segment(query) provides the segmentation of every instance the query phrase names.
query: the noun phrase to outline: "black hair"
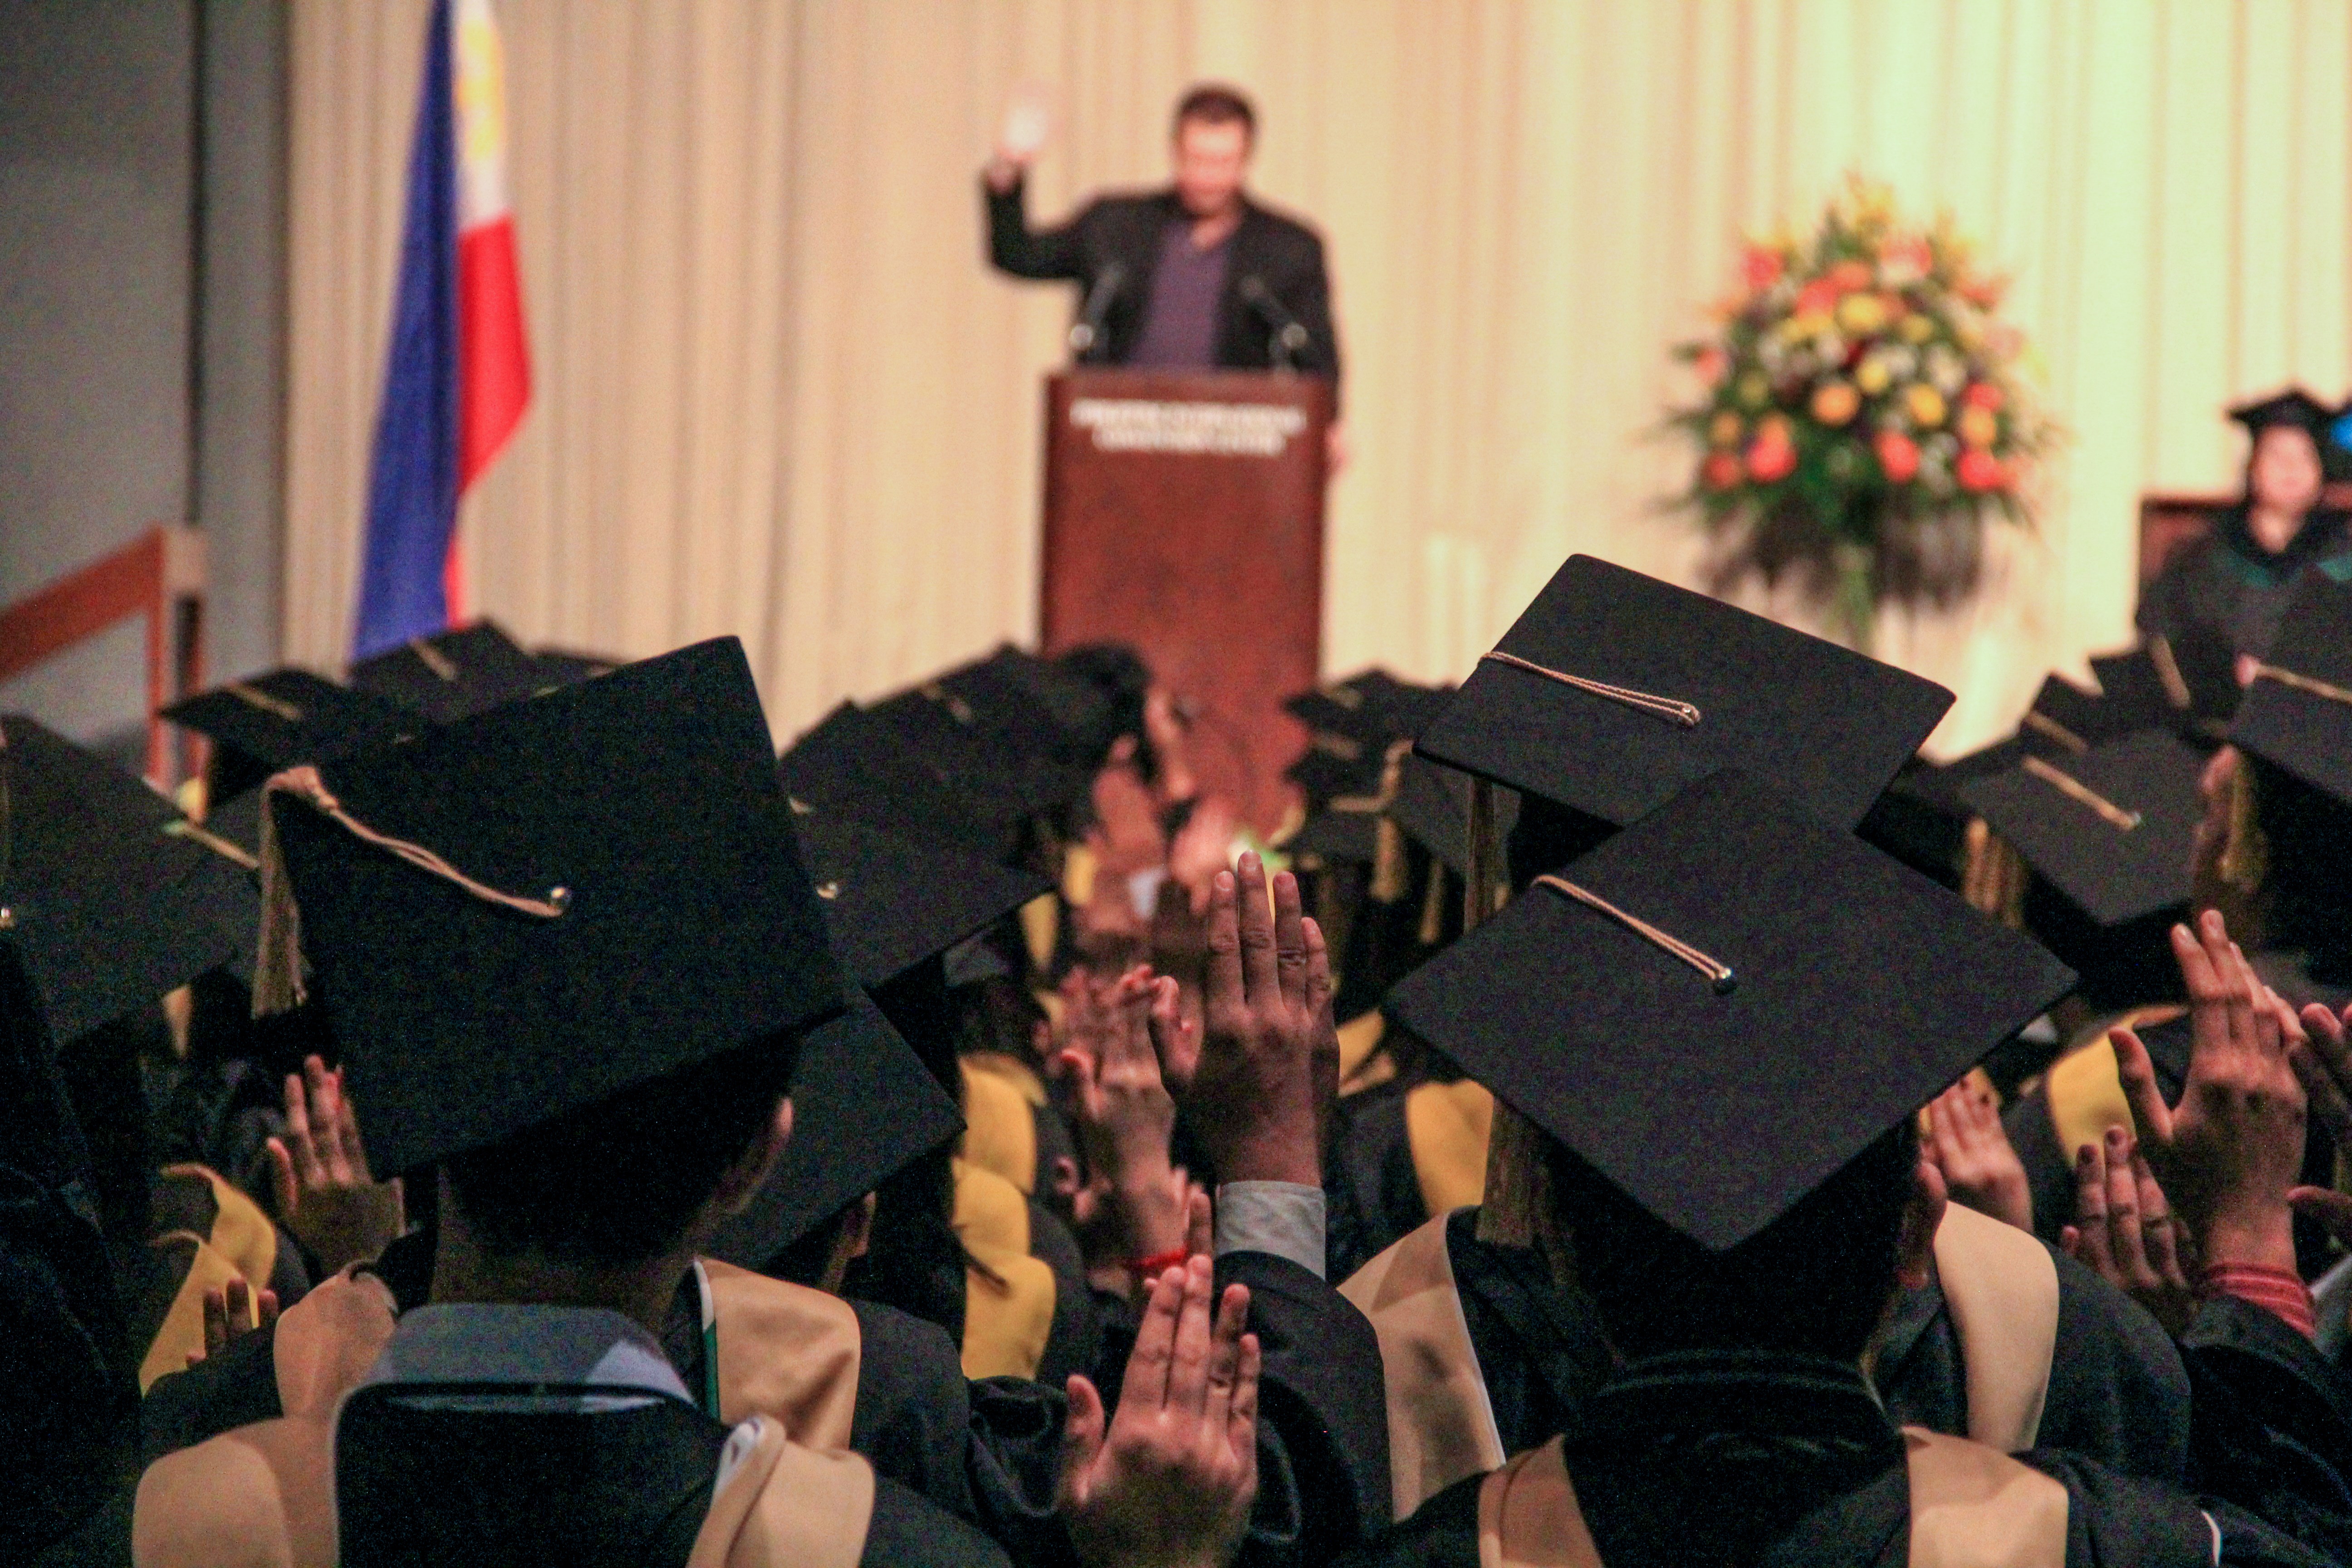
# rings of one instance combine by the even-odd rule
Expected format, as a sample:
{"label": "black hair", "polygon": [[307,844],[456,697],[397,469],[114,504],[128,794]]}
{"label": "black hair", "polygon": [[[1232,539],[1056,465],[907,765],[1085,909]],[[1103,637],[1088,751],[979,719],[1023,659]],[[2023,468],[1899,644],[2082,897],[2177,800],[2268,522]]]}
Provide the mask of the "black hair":
{"label": "black hair", "polygon": [[741,1159],[772,1120],[778,1101],[787,1091],[801,1041],[787,1031],[640,1085],[492,1146],[451,1158],[444,1167],[454,1196],[485,1250],[505,1254],[537,1254],[565,1264],[620,1268],[656,1256],[677,1244],[730,1166]]}
{"label": "black hair", "polygon": [[1108,714],[1099,731],[1087,737],[1085,748],[1098,767],[1118,739],[1130,736],[1136,743],[1135,763],[1147,783],[1157,779],[1158,761],[1146,730],[1145,707],[1152,679],[1150,668],[1132,647],[1118,643],[1094,643],[1072,648],[1058,656],[1057,663],[1066,671],[1088,682],[1108,705]]}
{"label": "black hair", "polygon": [[2288,772],[2248,752],[2242,763],[2249,769],[2265,866],[2262,892],[2262,944],[2265,949],[2299,951],[2305,954],[2310,978],[2326,985],[2352,984],[2352,811]]}
{"label": "black hair", "polygon": [[1725,1253],[1714,1254],[1650,1214],[1581,1160],[1555,1144],[1550,1163],[1553,1193],[1571,1243],[1577,1279],[1595,1300],[1612,1342],[1627,1357],[1705,1349],[1771,1350],[1856,1361],[1875,1331],[1895,1289],[1905,1212],[1913,1198],[1918,1148],[1916,1122],[1909,1117],[1759,1234]]}
{"label": "black hair", "polygon": [[1197,85],[1187,91],[1178,104],[1171,124],[1171,132],[1179,132],[1187,122],[1218,125],[1237,123],[1243,126],[1247,141],[1255,142],[1256,120],[1253,105],[1244,93],[1229,86],[1214,83]]}

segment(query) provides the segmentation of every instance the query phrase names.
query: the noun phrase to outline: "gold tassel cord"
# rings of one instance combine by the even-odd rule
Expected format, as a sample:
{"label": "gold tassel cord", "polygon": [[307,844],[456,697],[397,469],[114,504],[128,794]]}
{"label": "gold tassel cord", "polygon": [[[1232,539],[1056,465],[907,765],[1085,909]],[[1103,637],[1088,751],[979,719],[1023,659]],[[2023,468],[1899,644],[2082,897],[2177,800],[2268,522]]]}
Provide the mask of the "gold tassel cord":
{"label": "gold tassel cord", "polygon": [[301,1003],[299,914],[268,797],[281,793],[300,800],[363,843],[388,852],[421,871],[448,882],[479,900],[541,919],[561,918],[571,903],[570,889],[558,885],[541,899],[509,893],[468,877],[427,847],[382,833],[352,816],[325,784],[317,766],[305,764],[274,774],[264,785],[259,860],[262,918],[253,990],[254,1015],[258,1017],[287,1011]]}
{"label": "gold tassel cord", "polygon": [[2289,688],[2339,703],[2352,705],[2352,690],[2282,667],[2258,661],[2254,667],[2254,679],[2266,679]]}
{"label": "gold tassel cord", "polygon": [[304,721],[304,712],[299,706],[277,698],[248,683],[240,681],[228,683],[223,689],[247,705],[289,723],[298,724]]}
{"label": "gold tassel cord", "polygon": [[2090,749],[2087,742],[2063,724],[2037,711],[2028,710],[2021,721],[2023,726],[2033,730],[2056,742],[2068,751],[2077,755],[2085,754]]}
{"label": "gold tassel cord", "polygon": [[413,637],[405,645],[432,674],[446,683],[455,683],[458,677],[458,668],[447,655],[422,637]]}
{"label": "gold tassel cord", "polygon": [[1481,655],[1480,663],[1496,663],[1533,674],[1648,713],[1685,728],[1695,728],[1702,721],[1701,710],[1692,703],[1591,679],[1549,668],[1498,649]]}
{"label": "gold tassel cord", "polygon": [[1696,971],[1708,981],[1717,994],[1728,994],[1738,987],[1734,970],[1710,955],[1581,887],[1552,873],[1536,877],[1535,885],[1549,887],[1599,912]]}
{"label": "gold tassel cord", "polygon": [[2071,775],[2038,758],[2028,756],[2022,763],[2023,771],[2043,781],[2075,801],[2088,807],[2120,832],[2134,831],[2143,820],[2140,813],[2126,810]]}

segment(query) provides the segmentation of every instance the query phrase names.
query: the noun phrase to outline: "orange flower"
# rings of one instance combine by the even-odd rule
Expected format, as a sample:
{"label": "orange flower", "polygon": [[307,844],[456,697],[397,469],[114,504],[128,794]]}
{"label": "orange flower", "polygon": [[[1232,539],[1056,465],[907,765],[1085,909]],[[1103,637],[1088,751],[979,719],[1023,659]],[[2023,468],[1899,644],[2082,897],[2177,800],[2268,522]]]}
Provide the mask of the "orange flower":
{"label": "orange flower", "polygon": [[1827,279],[1818,279],[1804,286],[1798,295],[1792,314],[1828,317],[1833,312],[1841,292],[1835,283]]}
{"label": "orange flower", "polygon": [[1990,413],[1999,413],[2005,405],[2005,395],[2000,387],[1988,383],[1979,382],[1969,384],[1961,394],[1959,401],[1966,407],[1984,410]]}
{"label": "orange flower", "polygon": [[1783,258],[1777,249],[1763,245],[1749,245],[1742,256],[1741,271],[1744,282],[1751,292],[1760,292],[1778,281],[1783,271]]}
{"label": "orange flower", "polygon": [[1971,447],[1961,454],[1955,466],[1955,476],[1964,489],[1979,492],[2007,488],[2010,477],[2004,466],[1989,452]]}
{"label": "orange flower", "polygon": [[1701,480],[1707,489],[1719,490],[1732,488],[1739,482],[1743,470],[1739,455],[1729,451],[1716,451],[1707,458],[1701,469]]}
{"label": "orange flower", "polygon": [[1920,456],[1917,447],[1909,437],[1897,431],[1883,431],[1874,438],[1874,453],[1886,478],[1893,483],[1906,483],[1916,476],[1919,467]]}
{"label": "orange flower", "polygon": [[1710,446],[1727,448],[1738,447],[1745,432],[1743,421],[1736,413],[1726,410],[1717,413],[1709,423],[1708,436]]}
{"label": "orange flower", "polygon": [[1956,289],[1963,299],[1980,309],[1989,310],[1998,306],[2008,288],[2008,279],[1990,275],[1979,275],[1965,279]]}
{"label": "orange flower", "polygon": [[1842,379],[1832,379],[1823,382],[1816,390],[1811,401],[1811,414],[1820,423],[1832,427],[1843,426],[1853,418],[1861,405],[1861,395],[1851,383]]}
{"label": "orange flower", "polygon": [[1826,279],[1841,292],[1852,292],[1868,289],[1874,281],[1873,268],[1866,263],[1856,260],[1848,260],[1835,264],[1826,275]]}
{"label": "orange flower", "polygon": [[1962,409],[1956,422],[1957,432],[1964,445],[1975,448],[1990,448],[1998,437],[1998,419],[1992,412],[1979,406],[1969,406]]}
{"label": "orange flower", "polygon": [[1693,368],[1704,384],[1711,387],[1721,382],[1728,369],[1728,356],[1720,347],[1709,346],[1700,351],[1693,359]]}
{"label": "orange flower", "polygon": [[1777,436],[1769,430],[1759,434],[1748,449],[1745,464],[1749,476],[1760,482],[1771,482],[1786,477],[1796,466],[1796,455],[1793,446],[1785,436]]}

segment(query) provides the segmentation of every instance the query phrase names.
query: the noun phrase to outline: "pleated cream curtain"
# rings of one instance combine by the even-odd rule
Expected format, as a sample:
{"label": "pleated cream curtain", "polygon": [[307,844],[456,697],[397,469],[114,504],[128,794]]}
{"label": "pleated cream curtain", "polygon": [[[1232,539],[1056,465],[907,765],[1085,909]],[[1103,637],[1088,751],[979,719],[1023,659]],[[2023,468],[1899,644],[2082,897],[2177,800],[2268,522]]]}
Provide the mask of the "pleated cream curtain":
{"label": "pleated cream curtain", "polygon": [[[1984,600],[1959,615],[1885,625],[1881,650],[1961,692],[1939,743],[1963,746],[2008,725],[2043,671],[2128,640],[2138,492],[2234,485],[2238,451],[2220,407],[2294,378],[2336,395],[2352,368],[2352,6],[2318,0],[499,0],[509,60],[512,171],[538,391],[519,437],[465,509],[476,605],[533,638],[635,655],[727,631],[745,637],[779,731],[1034,627],[1041,374],[1057,362],[1068,297],[987,271],[973,176],[1009,90],[1036,81],[1062,106],[1058,139],[1031,184],[1035,214],[1051,217],[1097,188],[1163,179],[1166,110],[1191,79],[1237,80],[1262,108],[1259,194],[1318,223],[1333,255],[1355,460],[1332,492],[1325,663],[1455,678],[1572,551],[1687,578],[1697,558],[1691,530],[1658,504],[1687,481],[1686,454],[1652,433],[1678,385],[1664,353],[1727,287],[1741,231],[1809,219],[1849,168],[1886,179],[1916,211],[1948,205],[2017,281],[2010,310],[2040,347],[2074,449],[2048,477],[2039,531],[2011,540]],[[380,382],[424,5],[299,0],[294,12],[287,653],[331,668],[347,642],[371,426]]]}

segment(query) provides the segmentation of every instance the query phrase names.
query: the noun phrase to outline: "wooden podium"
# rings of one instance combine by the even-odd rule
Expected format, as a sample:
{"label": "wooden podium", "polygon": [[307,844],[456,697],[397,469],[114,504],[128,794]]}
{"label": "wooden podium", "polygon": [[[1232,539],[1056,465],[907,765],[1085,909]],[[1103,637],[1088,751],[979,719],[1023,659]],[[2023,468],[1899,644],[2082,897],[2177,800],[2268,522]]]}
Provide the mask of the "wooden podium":
{"label": "wooden podium", "polygon": [[1161,681],[1195,708],[1192,758],[1202,789],[1234,800],[1245,821],[1264,834],[1280,824],[1289,793],[1281,773],[1304,747],[1305,731],[1281,707],[1281,700],[1318,680],[1326,444],[1332,390],[1324,378],[1248,372],[1170,373],[1090,369],[1056,374],[1047,380],[1040,642],[1048,654],[1095,641],[1123,641],[1138,649]]}

